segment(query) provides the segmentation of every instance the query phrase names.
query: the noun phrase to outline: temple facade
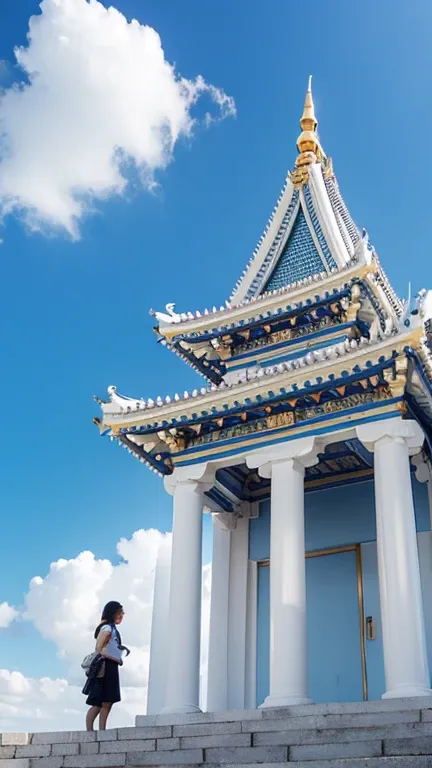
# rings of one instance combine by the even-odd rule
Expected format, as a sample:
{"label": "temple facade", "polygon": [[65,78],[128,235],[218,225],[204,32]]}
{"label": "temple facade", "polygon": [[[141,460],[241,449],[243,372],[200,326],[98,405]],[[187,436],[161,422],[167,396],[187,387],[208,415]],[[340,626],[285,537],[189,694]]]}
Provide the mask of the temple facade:
{"label": "temple facade", "polygon": [[173,501],[172,556],[165,555],[157,576],[151,664],[151,712],[193,712],[199,709],[202,512],[210,513],[214,523],[207,703],[208,711],[319,702],[339,702],[432,695],[429,666],[432,659],[432,463],[432,292],[421,290],[414,301],[400,299],[393,290],[365,230],[358,229],[340,193],[332,163],[319,142],[310,82],[297,141],[298,155],[252,257],[225,306],[201,312],[177,313],[173,304],[155,314],[157,340],[194,368],[205,379],[201,389],[147,401],[124,396],[110,386],[108,402],[99,401],[103,416],[94,420],[102,432],[160,475]]}

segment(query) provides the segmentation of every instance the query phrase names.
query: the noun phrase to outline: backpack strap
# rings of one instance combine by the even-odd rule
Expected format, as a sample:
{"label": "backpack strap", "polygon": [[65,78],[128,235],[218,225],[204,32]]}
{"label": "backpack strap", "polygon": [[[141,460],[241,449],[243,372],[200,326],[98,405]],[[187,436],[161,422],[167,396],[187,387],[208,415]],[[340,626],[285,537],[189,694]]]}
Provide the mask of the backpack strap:
{"label": "backpack strap", "polygon": [[117,637],[119,649],[122,651],[126,652],[126,656],[130,656],[130,649],[129,649],[121,643],[121,636],[119,631],[114,623],[111,624],[112,631],[115,635]]}

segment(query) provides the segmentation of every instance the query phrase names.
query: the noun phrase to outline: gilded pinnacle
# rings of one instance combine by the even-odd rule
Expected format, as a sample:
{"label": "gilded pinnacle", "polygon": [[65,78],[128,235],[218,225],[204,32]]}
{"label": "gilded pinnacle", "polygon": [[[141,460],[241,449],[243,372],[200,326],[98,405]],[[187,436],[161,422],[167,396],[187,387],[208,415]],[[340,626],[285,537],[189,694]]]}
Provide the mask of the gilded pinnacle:
{"label": "gilded pinnacle", "polygon": [[[303,165],[305,160],[312,162],[316,161],[319,147],[318,137],[316,131],[318,123],[315,116],[311,85],[312,75],[309,79],[302,116],[300,120],[300,124],[302,131],[297,141],[297,145],[300,155],[299,160],[302,155],[305,155],[301,163],[297,162],[296,165]],[[314,153],[314,158],[309,157],[309,153]]]}
{"label": "gilded pinnacle", "polygon": [[291,177],[294,184],[300,186],[307,182],[308,176],[308,167],[312,164],[320,160],[322,155],[317,133],[317,128],[318,122],[315,115],[312,93],[312,76],[309,76],[308,87],[305,98],[303,113],[300,120],[300,124],[302,131],[297,141],[297,146],[299,154],[296,160],[296,168]]}
{"label": "gilded pinnacle", "polygon": [[303,131],[316,131],[317,125],[318,124],[315,116],[311,84],[312,86],[312,75],[309,76],[308,87],[305,99],[303,114],[300,121],[300,125]]}

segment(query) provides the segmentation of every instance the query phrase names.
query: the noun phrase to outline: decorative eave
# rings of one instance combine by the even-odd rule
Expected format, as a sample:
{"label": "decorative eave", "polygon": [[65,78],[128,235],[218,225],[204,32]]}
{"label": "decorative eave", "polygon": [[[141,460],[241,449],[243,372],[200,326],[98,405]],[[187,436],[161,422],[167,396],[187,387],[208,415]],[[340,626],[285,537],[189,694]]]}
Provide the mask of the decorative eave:
{"label": "decorative eave", "polygon": [[371,254],[367,262],[353,261],[342,271],[329,275],[314,275],[309,278],[282,289],[245,301],[238,305],[216,311],[208,311],[193,313],[180,322],[168,323],[160,320],[157,331],[166,340],[201,338],[208,336],[215,336],[257,322],[275,317],[282,311],[301,310],[305,307],[321,301],[329,300],[355,279],[365,277],[379,269]]}
{"label": "decorative eave", "polygon": [[[287,334],[295,336],[304,335],[304,344],[308,346],[308,335],[319,329],[323,313],[327,315],[328,322],[334,316],[337,323],[336,314],[342,312],[357,325],[361,334],[368,335],[367,327],[371,326],[372,336],[374,324],[382,330],[397,327],[401,320],[402,305],[397,306],[389,300],[385,281],[382,277],[379,265],[371,252],[367,251],[368,258],[367,262],[336,273],[320,284],[308,282],[289,295],[283,290],[257,301],[219,313],[205,314],[187,322],[170,326],[169,331],[173,334],[169,339],[159,335],[159,342],[181,357],[214,384],[219,384],[229,373],[236,359],[243,345],[250,346],[255,337],[260,345],[269,343],[277,337],[288,338]],[[360,295],[356,287],[355,299],[353,292],[354,286],[360,286]],[[305,322],[310,324],[310,329],[302,327]],[[263,347],[264,358],[269,357]],[[320,333],[332,332],[328,328]],[[282,331],[290,327],[293,331]]]}
{"label": "decorative eave", "polygon": [[[193,390],[185,393],[145,400],[131,398],[118,394],[115,387],[109,387],[110,402],[101,404],[104,418],[97,423],[102,433],[141,428],[153,431],[195,420],[205,419],[225,412],[233,407],[238,408],[248,407],[249,392],[256,389],[265,391],[267,380],[282,376],[288,379],[288,385],[296,389],[300,386],[312,386],[310,377],[340,362],[341,358],[359,355],[359,366],[368,349],[384,349],[395,344],[400,348],[414,344],[424,361],[426,375],[432,379],[432,356],[425,340],[420,343],[420,338],[426,339],[424,322],[430,322],[426,318],[423,300],[409,318],[397,325],[384,323],[384,327],[378,335],[372,334],[368,340],[365,335],[354,338],[346,337],[334,344],[329,337],[327,346],[315,349],[300,348],[292,359],[286,359],[277,364],[239,371],[237,378],[227,382],[222,380],[220,384]],[[306,382],[298,381],[300,369],[308,369]]]}
{"label": "decorative eave", "polygon": [[[332,332],[327,323],[335,322],[342,323],[350,307],[353,283],[349,283],[327,296],[315,295],[314,300],[308,299],[305,303],[297,302],[295,307],[283,304],[273,311],[257,317],[223,326],[219,329],[215,328],[202,330],[202,335],[194,334],[184,334],[169,341],[161,338],[160,342],[185,360],[214,384],[219,384],[227,375],[237,356],[253,346],[272,345],[279,340],[292,338],[292,344],[297,339],[297,343],[308,344],[308,337],[313,335],[323,326],[321,333]],[[270,350],[271,346],[262,351]]]}
{"label": "decorative eave", "polygon": [[424,295],[410,317],[396,327],[389,328],[378,338],[346,338],[341,342],[301,354],[297,358],[260,369],[236,382],[213,385],[175,396],[145,401],[119,395],[114,387],[109,387],[110,403],[98,400],[102,408],[102,419],[94,419],[101,432],[120,444],[139,460],[160,475],[170,474],[176,466],[219,456],[222,460],[227,451],[269,440],[287,439],[314,427],[309,425],[311,419],[332,430],[351,419],[389,418],[399,411],[404,415],[406,410],[424,426],[432,447],[432,356],[424,330],[429,322]]}
{"label": "decorative eave", "polygon": [[118,394],[114,386],[109,388],[110,402],[102,405],[103,418],[98,425],[102,434],[112,431],[115,435],[122,430],[143,429],[151,431],[178,426],[187,422],[192,422],[223,414],[233,408],[241,409],[252,405],[253,400],[267,396],[270,390],[283,388],[283,396],[301,389],[322,385],[349,371],[350,366],[358,372],[392,356],[393,352],[401,353],[405,347],[420,348],[420,341],[423,337],[423,330],[420,326],[395,334],[391,333],[380,342],[372,342],[363,337],[358,340],[351,339],[302,356],[297,359],[259,370],[242,382],[230,384],[223,382],[218,386],[196,389],[181,396],[177,394],[148,400],[133,399]]}
{"label": "decorative eave", "polygon": [[380,287],[383,307],[396,318],[400,318],[404,309],[404,304],[395,293],[375,252],[368,249],[367,234],[364,238],[363,258],[359,258],[360,248],[354,258],[341,270],[330,275],[318,273],[283,288],[244,300],[238,305],[228,304],[218,309],[198,311],[179,314],[174,312],[174,303],[166,306],[173,312],[172,316],[151,310],[150,314],[158,319],[158,324],[154,329],[160,341],[201,337],[207,334],[216,336],[221,333],[230,331],[248,324],[276,316],[284,307],[288,312],[294,307],[299,310],[312,303],[329,299],[354,279],[373,276],[374,283]]}

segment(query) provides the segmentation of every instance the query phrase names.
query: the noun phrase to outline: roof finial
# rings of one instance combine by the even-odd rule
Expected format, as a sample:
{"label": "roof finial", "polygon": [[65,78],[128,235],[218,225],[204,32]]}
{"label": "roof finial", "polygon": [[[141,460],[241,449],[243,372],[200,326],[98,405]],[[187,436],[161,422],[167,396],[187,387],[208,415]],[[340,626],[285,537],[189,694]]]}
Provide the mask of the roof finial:
{"label": "roof finial", "polygon": [[300,125],[302,129],[302,134],[298,137],[297,145],[300,153],[309,151],[316,152],[316,149],[319,145],[318,138],[316,131],[318,123],[315,116],[313,99],[312,94],[312,75],[309,75],[308,86],[305,98],[303,113],[300,121]]}
{"label": "roof finial", "polygon": [[310,75],[304,105],[303,113],[300,120],[300,124],[302,131],[297,141],[297,147],[299,151],[299,155],[296,161],[296,169],[292,176],[293,183],[301,185],[307,181],[308,176],[307,167],[321,158],[321,151],[317,133],[316,131],[318,123],[315,116],[313,99],[312,94],[312,75]]}

